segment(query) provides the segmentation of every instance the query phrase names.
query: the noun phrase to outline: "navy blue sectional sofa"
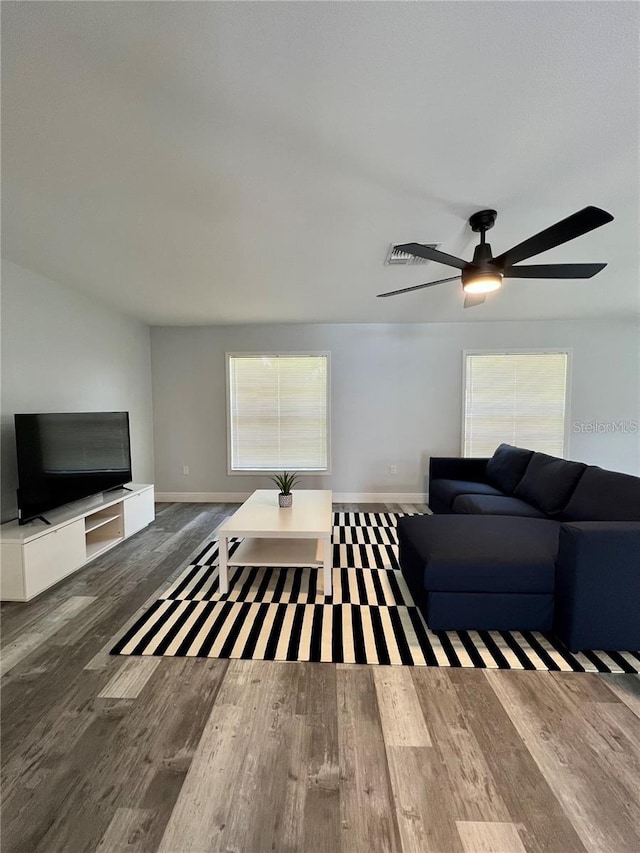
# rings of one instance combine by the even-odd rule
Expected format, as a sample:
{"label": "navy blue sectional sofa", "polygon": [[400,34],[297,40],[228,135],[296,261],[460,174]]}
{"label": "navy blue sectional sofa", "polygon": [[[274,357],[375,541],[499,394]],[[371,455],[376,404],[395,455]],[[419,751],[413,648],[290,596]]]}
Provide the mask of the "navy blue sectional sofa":
{"label": "navy blue sectional sofa", "polygon": [[431,458],[429,477],[429,505],[435,515],[400,518],[398,525],[401,570],[430,628],[434,630],[553,630],[570,650],[591,649],[640,650],[640,478],[501,444],[490,459]]}

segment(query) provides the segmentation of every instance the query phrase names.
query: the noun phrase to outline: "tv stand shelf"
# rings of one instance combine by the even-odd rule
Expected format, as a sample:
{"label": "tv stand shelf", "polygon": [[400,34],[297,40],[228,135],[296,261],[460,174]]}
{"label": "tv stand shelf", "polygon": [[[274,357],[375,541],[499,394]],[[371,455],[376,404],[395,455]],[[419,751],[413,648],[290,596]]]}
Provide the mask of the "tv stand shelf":
{"label": "tv stand shelf", "polygon": [[123,536],[114,536],[116,537],[88,540],[86,546],[87,560],[93,559],[102,553],[106,551],[123,540]]}
{"label": "tv stand shelf", "polygon": [[1,563],[0,568],[0,600],[27,601],[148,525],[154,518],[154,486],[128,484],[127,489],[118,489],[67,505],[45,514],[48,524],[38,518],[20,526],[16,520],[0,526]]}
{"label": "tv stand shelf", "polygon": [[85,518],[85,533],[87,534],[109,523],[110,522],[121,518],[121,514],[107,514],[106,516],[99,512]]}

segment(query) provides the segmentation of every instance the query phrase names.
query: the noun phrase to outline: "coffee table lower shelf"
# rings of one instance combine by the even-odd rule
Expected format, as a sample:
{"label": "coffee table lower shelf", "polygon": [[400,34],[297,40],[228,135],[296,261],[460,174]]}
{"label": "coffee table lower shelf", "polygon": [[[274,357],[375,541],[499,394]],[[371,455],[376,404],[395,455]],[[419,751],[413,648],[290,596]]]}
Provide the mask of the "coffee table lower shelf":
{"label": "coffee table lower shelf", "polygon": [[231,557],[228,554],[228,536],[219,535],[219,562],[220,592],[225,595],[228,591],[228,566],[298,567],[322,569],[324,596],[332,596],[332,549],[331,538],[308,538],[290,537],[286,538],[268,537],[245,537]]}
{"label": "coffee table lower shelf", "polygon": [[248,537],[243,540],[233,554],[227,561],[227,565],[232,566],[301,567],[323,567],[323,541],[316,539],[288,538],[268,538]]}

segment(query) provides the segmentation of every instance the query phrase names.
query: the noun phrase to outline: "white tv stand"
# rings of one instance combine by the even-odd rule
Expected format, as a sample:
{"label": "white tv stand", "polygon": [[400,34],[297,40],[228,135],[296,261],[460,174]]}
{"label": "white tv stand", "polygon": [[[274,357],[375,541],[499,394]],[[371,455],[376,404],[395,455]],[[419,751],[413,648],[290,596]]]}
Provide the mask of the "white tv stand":
{"label": "white tv stand", "polygon": [[151,523],[155,518],[153,485],[126,485],[129,490],[119,489],[73,503],[44,514],[49,524],[37,519],[20,526],[17,520],[0,525],[0,600],[27,601]]}

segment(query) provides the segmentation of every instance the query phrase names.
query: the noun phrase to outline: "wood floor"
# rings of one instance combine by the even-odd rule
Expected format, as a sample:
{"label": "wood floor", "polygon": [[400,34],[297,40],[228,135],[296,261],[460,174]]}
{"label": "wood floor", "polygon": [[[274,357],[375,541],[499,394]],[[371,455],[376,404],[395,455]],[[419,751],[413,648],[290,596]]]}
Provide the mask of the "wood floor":
{"label": "wood floor", "polygon": [[371,853],[401,851],[448,853],[638,853],[640,849],[640,681],[637,676],[385,667],[192,659],[140,659],[108,656],[112,638],[177,573],[233,507],[228,505],[164,504],[152,526],[29,604],[2,604],[2,853],[156,852],[301,853]]}

